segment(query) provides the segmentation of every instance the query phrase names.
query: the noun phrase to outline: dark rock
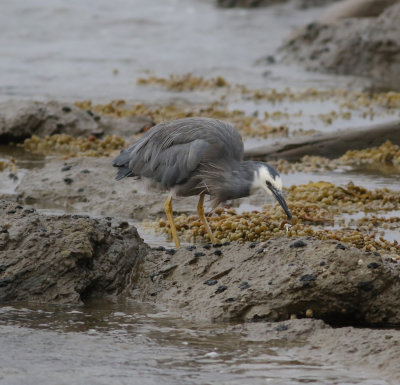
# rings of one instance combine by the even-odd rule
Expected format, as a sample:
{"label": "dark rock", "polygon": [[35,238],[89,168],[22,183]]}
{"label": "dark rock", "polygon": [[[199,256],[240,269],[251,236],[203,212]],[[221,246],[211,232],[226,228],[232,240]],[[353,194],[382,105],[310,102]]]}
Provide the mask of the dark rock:
{"label": "dark rock", "polygon": [[314,275],[306,274],[300,277],[300,281],[305,285],[307,285],[311,282],[315,281],[316,279],[316,277]]}
{"label": "dark rock", "polygon": [[289,327],[287,325],[283,324],[280,324],[274,329],[279,332],[280,331],[284,331],[288,330]]}
{"label": "dark rock", "polygon": [[230,298],[225,299],[225,302],[230,303],[236,301],[236,299],[232,297],[228,297]]}
{"label": "dark rock", "polygon": [[250,286],[248,282],[246,281],[242,281],[239,285],[240,290],[245,290],[249,288],[250,288]]}
{"label": "dark rock", "polygon": [[376,262],[372,262],[368,264],[367,267],[371,269],[375,269],[379,267],[380,265],[380,264]]}
{"label": "dark rock", "polygon": [[216,256],[221,256],[222,255],[222,251],[220,250],[215,250],[214,253]]}
{"label": "dark rock", "polygon": [[72,166],[73,165],[66,165],[62,167],[61,171],[63,172],[71,170]]}
{"label": "dark rock", "polygon": [[346,250],[346,248],[343,244],[339,243],[336,245],[336,249],[345,250]]}
{"label": "dark rock", "polygon": [[163,246],[158,246],[152,249],[155,249],[153,250],[160,251],[164,251],[167,249]]}
{"label": "dark rock", "polygon": [[211,245],[209,244],[207,244],[203,246],[203,248],[209,250],[211,247]]}
{"label": "dark rock", "polygon": [[68,185],[69,185],[73,183],[73,179],[68,177],[64,178],[63,177],[63,181]]}
{"label": "dark rock", "polygon": [[0,260],[7,269],[0,271],[0,303],[11,301],[67,303],[81,303],[90,297],[118,294],[129,288],[132,272],[138,262],[150,251],[140,238],[135,227],[129,226],[123,229],[110,224],[104,219],[93,219],[81,216],[46,216],[29,209],[19,210],[19,215],[11,220],[4,215],[8,211],[16,209],[17,205],[12,202],[0,201],[0,229],[7,221],[9,228],[9,235],[5,237],[0,236]]}
{"label": "dark rock", "polygon": [[258,242],[252,242],[249,244],[249,248],[254,248],[260,243]]}
{"label": "dark rock", "polygon": [[201,252],[195,252],[194,255],[195,258],[197,258],[205,256],[205,253]]}
{"label": "dark rock", "polygon": [[213,279],[209,279],[208,281],[207,279],[204,283],[205,285],[212,286],[217,284],[218,282],[217,280]]}
{"label": "dark rock", "polygon": [[215,243],[212,245],[215,249],[216,248],[222,247],[222,244],[220,243]]}
{"label": "dark rock", "polygon": [[299,248],[307,246],[307,243],[302,240],[297,240],[291,244],[290,247],[291,248]]}
{"label": "dark rock", "polygon": [[190,245],[186,247],[186,250],[191,251],[195,250],[196,248],[196,246],[194,245]]}
{"label": "dark rock", "polygon": [[165,253],[169,255],[173,255],[177,252],[176,251],[175,249],[167,249],[166,248]]}
{"label": "dark rock", "polygon": [[361,290],[368,292],[373,290],[374,289],[374,285],[372,281],[369,281],[365,282],[359,282],[358,284],[358,288]]}
{"label": "dark rock", "polygon": [[215,294],[218,294],[224,292],[226,290],[227,290],[228,287],[224,285],[220,285],[215,292]]}

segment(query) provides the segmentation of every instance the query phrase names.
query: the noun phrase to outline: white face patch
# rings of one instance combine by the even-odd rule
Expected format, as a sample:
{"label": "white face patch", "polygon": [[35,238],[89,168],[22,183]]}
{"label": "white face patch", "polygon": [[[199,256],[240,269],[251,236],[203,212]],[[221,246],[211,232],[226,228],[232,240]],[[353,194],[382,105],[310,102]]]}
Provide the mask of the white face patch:
{"label": "white face patch", "polygon": [[273,194],[270,190],[267,185],[267,182],[272,183],[270,184],[278,190],[282,190],[282,183],[281,179],[279,175],[275,175],[275,180],[274,178],[271,174],[267,167],[263,166],[262,166],[257,170],[255,171],[254,180],[253,184],[251,189],[252,191],[256,189],[261,188],[267,192],[269,194]]}

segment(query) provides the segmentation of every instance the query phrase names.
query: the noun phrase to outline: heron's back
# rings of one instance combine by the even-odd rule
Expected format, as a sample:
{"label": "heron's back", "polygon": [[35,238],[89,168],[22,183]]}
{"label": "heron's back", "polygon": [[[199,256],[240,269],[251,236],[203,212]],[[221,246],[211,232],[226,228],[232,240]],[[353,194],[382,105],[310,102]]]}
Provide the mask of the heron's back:
{"label": "heron's back", "polygon": [[[139,176],[149,178],[160,184],[160,187],[168,189],[180,185],[181,190],[185,183],[189,190],[189,185],[193,187],[199,177],[200,169],[204,170],[222,167],[232,163],[241,162],[243,158],[243,143],[240,135],[236,129],[228,123],[213,119],[205,118],[186,118],[158,124],[143,135],[143,137],[134,143],[113,160],[113,164],[120,168],[116,179],[121,179],[127,176]],[[186,191],[188,195],[192,195],[190,191]]]}

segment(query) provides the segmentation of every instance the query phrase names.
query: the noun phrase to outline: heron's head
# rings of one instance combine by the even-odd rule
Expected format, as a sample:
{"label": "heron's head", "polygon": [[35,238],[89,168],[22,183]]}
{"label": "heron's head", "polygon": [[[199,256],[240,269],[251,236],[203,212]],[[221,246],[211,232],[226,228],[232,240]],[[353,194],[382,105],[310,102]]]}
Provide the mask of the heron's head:
{"label": "heron's head", "polygon": [[292,214],[284,198],[282,187],[282,182],[281,178],[279,174],[274,168],[269,165],[265,163],[257,162],[257,167],[255,172],[253,184],[252,189],[260,188],[266,191],[269,195],[273,195],[282,207],[286,214],[289,220],[292,218]]}

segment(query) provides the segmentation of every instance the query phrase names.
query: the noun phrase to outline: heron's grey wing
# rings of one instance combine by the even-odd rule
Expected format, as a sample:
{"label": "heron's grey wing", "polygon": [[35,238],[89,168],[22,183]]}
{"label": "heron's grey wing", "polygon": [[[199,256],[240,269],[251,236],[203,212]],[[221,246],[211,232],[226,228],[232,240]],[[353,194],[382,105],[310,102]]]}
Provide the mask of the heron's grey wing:
{"label": "heron's grey wing", "polygon": [[161,184],[165,188],[170,188],[178,184],[182,184],[190,178],[191,174],[198,166],[209,145],[207,141],[201,139],[197,139],[188,143],[174,144],[169,147],[160,150],[159,146],[148,143],[146,147],[139,151],[132,154],[129,163],[129,168],[134,175],[138,175],[150,178]]}

